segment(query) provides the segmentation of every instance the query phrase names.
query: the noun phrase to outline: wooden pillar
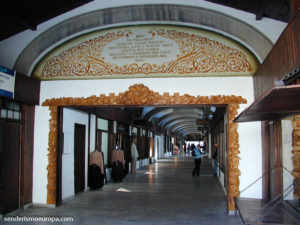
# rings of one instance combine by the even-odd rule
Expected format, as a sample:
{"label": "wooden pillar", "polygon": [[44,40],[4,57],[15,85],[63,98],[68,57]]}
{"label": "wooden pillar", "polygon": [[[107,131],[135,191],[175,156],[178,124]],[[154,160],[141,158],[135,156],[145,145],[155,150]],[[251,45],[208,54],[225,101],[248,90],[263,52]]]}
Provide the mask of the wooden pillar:
{"label": "wooden pillar", "polygon": [[240,153],[239,150],[239,146],[238,139],[239,137],[237,129],[238,128],[238,124],[233,122],[233,119],[236,117],[238,108],[239,108],[239,104],[229,104],[228,107],[228,142],[228,191],[227,196],[228,200],[227,201],[229,214],[233,214],[235,210],[234,196],[235,197],[239,196],[239,180],[240,172],[238,168],[240,159],[238,155]]}
{"label": "wooden pillar", "polygon": [[262,174],[264,174],[264,176],[262,178],[262,199],[267,200],[265,201],[270,201],[270,171],[269,173],[270,167],[270,159],[269,161],[270,155],[270,135],[268,123],[267,121],[263,121],[261,125],[262,146]]}
{"label": "wooden pillar", "polygon": [[293,130],[292,135],[292,142],[293,164],[294,168],[293,172],[294,180],[294,195],[299,198],[300,198],[300,115],[295,115],[292,121],[292,126]]}
{"label": "wooden pillar", "polygon": [[58,107],[56,106],[49,106],[51,118],[49,121],[49,125],[50,129],[49,134],[49,141],[48,145],[49,145],[48,151],[49,149],[48,158],[48,168],[47,166],[48,174],[47,197],[47,204],[56,204],[56,184],[57,178],[56,180],[57,164],[57,125]]}
{"label": "wooden pillar", "polygon": [[275,196],[280,195],[282,192],[283,194],[283,186],[282,167],[281,165],[282,161],[282,147],[281,149],[282,144],[281,140],[282,140],[281,121],[279,120],[277,120],[273,122],[274,126],[274,155],[275,175]]}
{"label": "wooden pillar", "polygon": [[290,22],[297,13],[300,9],[300,0],[290,0]]}

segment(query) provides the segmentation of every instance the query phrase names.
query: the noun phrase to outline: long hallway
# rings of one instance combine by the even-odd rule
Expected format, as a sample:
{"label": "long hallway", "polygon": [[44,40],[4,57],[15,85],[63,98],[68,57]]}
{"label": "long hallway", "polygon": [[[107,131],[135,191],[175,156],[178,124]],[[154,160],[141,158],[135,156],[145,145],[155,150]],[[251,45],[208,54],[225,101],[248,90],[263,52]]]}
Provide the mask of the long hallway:
{"label": "long hallway", "polygon": [[[62,222],[62,224],[111,224],[151,224],[155,225],[164,224],[168,224],[172,225],[179,224],[186,225],[191,224],[216,225],[220,224],[225,225],[230,225],[243,224],[239,216],[230,216],[226,214],[226,197],[219,182],[214,175],[208,159],[204,159],[201,165],[200,176],[192,177],[192,171],[194,164],[193,159],[189,156],[178,156],[159,160],[157,162],[137,171],[137,174],[128,174],[122,183],[109,183],[101,189],[94,191],[87,191],[66,202],[61,206],[56,208],[48,208],[32,207],[17,213],[13,213],[9,216],[55,216],[60,217],[69,216],[73,217],[74,222]],[[42,222],[28,222],[25,224],[39,224]],[[47,224],[46,221],[41,224]]]}

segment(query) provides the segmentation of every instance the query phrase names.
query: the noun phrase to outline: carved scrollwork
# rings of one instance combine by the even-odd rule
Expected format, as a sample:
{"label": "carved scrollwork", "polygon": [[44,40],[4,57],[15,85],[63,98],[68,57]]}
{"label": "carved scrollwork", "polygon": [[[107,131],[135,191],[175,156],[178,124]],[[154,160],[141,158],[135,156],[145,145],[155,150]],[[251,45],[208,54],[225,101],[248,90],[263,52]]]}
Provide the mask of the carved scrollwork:
{"label": "carved scrollwork", "polygon": [[239,105],[234,103],[228,105],[228,134],[229,132],[228,139],[228,193],[228,210],[230,211],[234,211],[235,209],[234,197],[240,196],[239,195],[239,182],[240,170],[238,169],[239,165],[239,144],[238,142],[239,138],[238,131],[237,133],[238,124],[233,122],[233,120],[236,116]]}
{"label": "carved scrollwork", "polygon": [[160,94],[151,90],[142,84],[136,84],[129,87],[129,90],[123,93],[116,95],[112,93],[108,95],[93,96],[86,98],[57,98],[46,100],[43,104],[43,106],[50,106],[51,115],[49,139],[49,152],[48,157],[49,161],[48,170],[48,191],[47,202],[50,204],[55,204],[56,200],[56,160],[57,138],[57,106],[64,106],[87,105],[95,105],[99,106],[110,105],[137,105],[141,106],[146,105],[190,105],[199,104],[228,105],[228,142],[229,146],[228,153],[228,210],[235,210],[234,197],[239,196],[239,180],[240,172],[238,168],[239,164],[239,147],[238,140],[239,136],[237,130],[238,124],[232,122],[236,115],[240,104],[246,103],[246,100],[239,96],[224,96],[220,95],[214,96],[201,96],[179,95],[179,92],[172,95],[168,93]]}
{"label": "carved scrollwork", "polygon": [[[45,80],[62,79],[87,79],[121,77],[126,78],[134,76],[142,77],[183,76],[190,74],[194,76],[229,75],[253,75],[256,70],[257,65],[252,54],[234,42],[227,38],[219,37],[216,33],[200,32],[199,28],[197,33],[189,29],[183,32],[177,27],[166,26],[164,30],[161,26],[152,25],[151,27],[140,26],[140,27],[130,27],[103,32],[98,31],[85,36],[76,38],[61,45],[47,54],[47,56],[42,59],[34,72],[34,76],[38,77]],[[144,43],[142,47],[140,43]]]}
{"label": "carved scrollwork", "polygon": [[136,84],[129,87],[129,90],[123,93],[119,93],[119,95],[115,95],[114,93],[107,95],[102,94],[98,97],[94,95],[90,97],[86,98],[70,98],[72,97],[55,98],[47,100],[43,103],[43,106],[64,106],[87,105],[159,105],[194,104],[243,104],[247,101],[240,96],[225,96],[221,95],[213,96],[192,96],[187,94],[180,96],[177,92],[172,96],[167,93],[161,95],[157,92],[151,90],[147,87],[142,84]]}
{"label": "carved scrollwork", "polygon": [[292,157],[294,168],[293,172],[294,180],[294,195],[299,198],[300,196],[300,115],[295,115],[292,121],[293,132],[292,135],[292,147],[293,159]]}
{"label": "carved scrollwork", "polygon": [[158,98],[158,93],[152,92],[154,91],[149,90],[149,88],[141,84],[136,84],[128,88],[130,89],[124,93],[120,95],[119,100],[118,102],[122,104],[137,105],[151,105],[155,104],[156,98],[157,96]]}
{"label": "carved scrollwork", "polygon": [[55,204],[56,202],[56,173],[57,163],[56,165],[57,159],[57,117],[58,107],[54,106],[49,106],[51,118],[49,121],[49,127],[50,127],[48,144],[49,146],[48,151],[49,149],[48,158],[48,163],[49,163],[47,168],[48,172],[48,180],[47,191],[48,189],[47,198],[47,203],[50,204]]}

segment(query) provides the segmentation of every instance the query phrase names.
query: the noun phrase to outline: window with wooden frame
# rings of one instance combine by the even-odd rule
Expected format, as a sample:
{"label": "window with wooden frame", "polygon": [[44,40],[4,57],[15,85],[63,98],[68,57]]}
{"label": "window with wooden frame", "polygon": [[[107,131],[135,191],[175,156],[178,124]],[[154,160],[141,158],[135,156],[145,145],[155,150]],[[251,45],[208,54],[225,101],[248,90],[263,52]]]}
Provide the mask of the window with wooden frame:
{"label": "window with wooden frame", "polygon": [[1,119],[16,120],[20,120],[22,119],[21,104],[13,101],[13,100],[8,99],[0,98],[0,117]]}

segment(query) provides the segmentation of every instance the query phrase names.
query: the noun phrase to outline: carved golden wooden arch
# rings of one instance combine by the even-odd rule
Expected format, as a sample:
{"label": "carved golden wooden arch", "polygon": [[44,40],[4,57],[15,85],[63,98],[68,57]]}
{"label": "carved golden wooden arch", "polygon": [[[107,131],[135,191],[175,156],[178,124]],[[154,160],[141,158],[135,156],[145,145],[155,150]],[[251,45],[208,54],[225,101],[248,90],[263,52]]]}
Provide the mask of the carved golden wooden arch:
{"label": "carved golden wooden arch", "polygon": [[196,97],[185,94],[186,95],[180,95],[176,92],[172,96],[168,93],[160,94],[151,90],[142,84],[137,84],[130,86],[128,91],[116,95],[112,93],[107,96],[103,94],[99,96],[93,96],[86,98],[62,98],[46,100],[43,104],[43,106],[49,106],[51,114],[49,138],[49,152],[48,157],[49,163],[47,168],[48,172],[47,199],[47,204],[56,204],[56,178],[57,142],[57,128],[58,106],[84,106],[89,105],[102,106],[106,105],[120,106],[124,105],[149,106],[195,105],[204,104],[211,105],[228,105],[228,125],[227,130],[228,134],[228,197],[228,211],[232,211],[235,210],[234,197],[239,196],[239,178],[240,172],[238,168],[239,164],[239,145],[237,128],[238,124],[233,122],[240,104],[246,103],[246,100],[239,96],[223,96],[219,95],[215,96],[198,96]]}

